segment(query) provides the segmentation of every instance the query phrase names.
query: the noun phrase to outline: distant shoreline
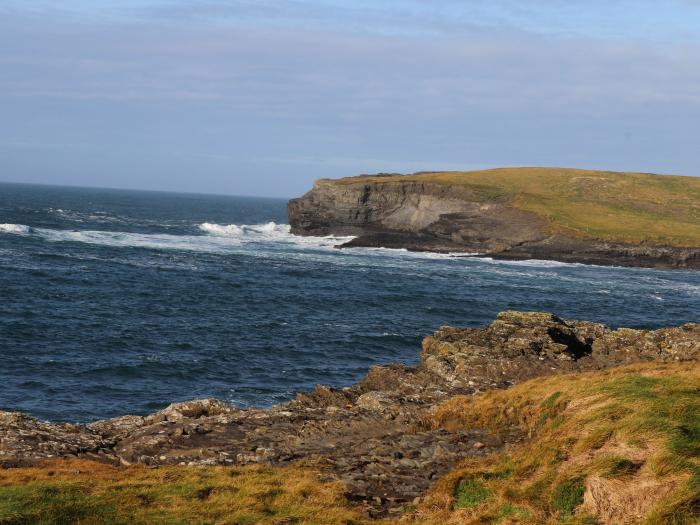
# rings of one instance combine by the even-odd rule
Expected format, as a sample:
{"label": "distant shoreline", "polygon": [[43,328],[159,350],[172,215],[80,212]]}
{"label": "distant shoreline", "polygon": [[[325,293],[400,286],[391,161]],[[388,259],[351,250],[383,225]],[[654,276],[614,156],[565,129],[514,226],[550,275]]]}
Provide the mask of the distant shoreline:
{"label": "distant shoreline", "polygon": [[409,175],[382,174],[333,180],[321,179],[303,196],[289,201],[288,212],[292,233],[303,235],[351,235],[356,237],[340,247],[400,248],[413,251],[478,253],[500,260],[549,260],[574,263],[667,269],[700,269],[700,221],[696,216],[700,200],[700,178],[548,168],[509,168],[474,172],[420,173]]}

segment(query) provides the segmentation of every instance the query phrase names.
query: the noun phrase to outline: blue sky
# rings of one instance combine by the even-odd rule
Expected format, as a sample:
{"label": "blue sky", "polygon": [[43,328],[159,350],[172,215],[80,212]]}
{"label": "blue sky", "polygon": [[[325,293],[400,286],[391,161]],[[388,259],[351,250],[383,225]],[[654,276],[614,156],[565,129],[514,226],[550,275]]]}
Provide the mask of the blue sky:
{"label": "blue sky", "polygon": [[354,0],[204,0],[200,1],[112,0],[5,0],[0,6],[0,180],[291,197],[306,190],[314,179],[370,172],[528,165],[568,166],[700,175],[697,137],[700,133],[700,0],[615,1],[513,0]]}

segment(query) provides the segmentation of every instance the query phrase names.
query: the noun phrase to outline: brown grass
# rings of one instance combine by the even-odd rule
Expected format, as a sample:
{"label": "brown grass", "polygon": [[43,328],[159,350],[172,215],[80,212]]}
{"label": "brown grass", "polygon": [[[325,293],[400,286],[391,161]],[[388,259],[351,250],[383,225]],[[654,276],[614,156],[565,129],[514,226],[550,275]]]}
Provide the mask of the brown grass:
{"label": "brown grass", "polygon": [[[567,375],[529,381],[506,391],[493,392],[479,397],[457,396],[437,408],[430,423],[434,427],[458,428],[480,426],[498,431],[514,425],[533,436],[528,442],[503,454],[478,461],[467,462],[441,481],[415,516],[418,521],[438,516],[442,523],[590,523],[613,524],[637,523],[660,524],[664,523],[687,524],[700,523],[700,364],[640,364],[602,372]],[[452,512],[453,495],[459,482],[465,479],[479,480],[492,496],[476,508]]]}
{"label": "brown grass", "polygon": [[358,525],[367,523],[358,512],[347,505],[341,483],[320,483],[317,474],[304,468],[233,467],[169,467],[154,469],[142,467],[115,467],[88,461],[66,461],[54,460],[40,467],[0,470],[0,525],[37,524],[205,524],[242,524],[278,525],[287,524],[323,525]]}

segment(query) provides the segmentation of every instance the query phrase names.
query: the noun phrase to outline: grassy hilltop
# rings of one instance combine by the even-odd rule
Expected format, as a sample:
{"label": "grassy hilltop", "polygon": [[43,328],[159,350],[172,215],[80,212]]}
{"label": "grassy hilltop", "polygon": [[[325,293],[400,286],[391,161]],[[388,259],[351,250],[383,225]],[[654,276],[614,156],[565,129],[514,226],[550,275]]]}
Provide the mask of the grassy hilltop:
{"label": "grassy hilltop", "polygon": [[646,242],[664,245],[694,247],[700,246],[700,177],[691,177],[555,168],[507,168],[462,172],[424,172],[397,177],[375,176],[352,177],[336,180],[336,184],[352,184],[366,182],[386,183],[398,179],[430,182],[449,185],[465,186],[473,189],[480,200],[506,201],[516,208],[532,212],[545,219],[552,233],[560,233],[572,236],[637,244]]}
{"label": "grassy hilltop", "polygon": [[43,467],[0,470],[0,525],[39,524],[260,524],[355,525],[399,523],[423,524],[612,524],[631,523],[691,525],[700,523],[700,366],[696,363],[646,363],[597,372],[534,379],[505,391],[493,391],[480,396],[453,397],[441,405],[424,425],[435,428],[463,428],[486,427],[497,433],[518,425],[531,439],[497,454],[458,465],[415,507],[406,507],[401,516],[379,521],[368,520],[344,498],[341,484],[321,481],[322,462],[282,468],[264,467],[113,467],[85,461],[52,461]]}

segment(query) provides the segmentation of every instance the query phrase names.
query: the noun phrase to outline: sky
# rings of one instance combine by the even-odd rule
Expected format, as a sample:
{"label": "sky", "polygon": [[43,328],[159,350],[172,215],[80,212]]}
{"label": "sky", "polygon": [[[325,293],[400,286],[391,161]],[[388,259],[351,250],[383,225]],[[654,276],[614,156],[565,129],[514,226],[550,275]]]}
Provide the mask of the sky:
{"label": "sky", "polygon": [[474,169],[505,166],[555,166],[700,175],[700,0],[100,0],[2,0],[0,7],[0,181],[287,197],[303,194],[317,178],[380,172]]}

